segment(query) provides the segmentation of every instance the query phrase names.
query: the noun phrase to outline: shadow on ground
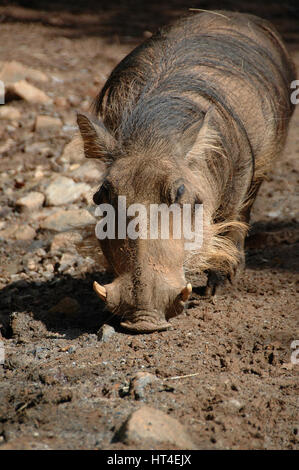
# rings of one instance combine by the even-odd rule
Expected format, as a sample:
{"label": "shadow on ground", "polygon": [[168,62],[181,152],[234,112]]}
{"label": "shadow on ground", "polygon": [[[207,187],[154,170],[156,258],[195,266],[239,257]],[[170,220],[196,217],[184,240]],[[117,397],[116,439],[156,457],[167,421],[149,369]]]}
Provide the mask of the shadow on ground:
{"label": "shadow on ground", "polygon": [[287,271],[297,273],[299,272],[299,223],[292,221],[278,221],[268,222],[261,221],[252,225],[249,236],[246,242],[246,268],[259,270],[264,269],[283,271]]}
{"label": "shadow on ground", "polygon": [[45,0],[37,1],[4,1],[5,10],[1,12],[0,22],[16,22],[32,23],[37,22],[50,26],[66,29],[65,35],[74,38],[90,36],[97,36],[106,37],[113,41],[130,42],[142,38],[149,32],[153,32],[159,27],[184,14],[188,14],[190,8],[214,10],[221,9],[251,13],[271,20],[281,33],[286,41],[294,41],[295,35],[298,40],[298,29],[299,9],[298,2],[290,0],[283,2],[276,0],[270,0],[262,2],[252,1],[240,2],[236,0],[225,0],[221,1],[213,0],[195,0],[191,1],[185,0],[154,0],[150,2],[146,2],[135,0],[112,0],[108,3],[104,0],[80,0],[73,2],[68,0],[56,1]]}
{"label": "shadow on ground", "polygon": [[[70,339],[79,336],[84,333],[96,333],[104,322],[113,325],[116,329],[120,330],[118,319],[105,310],[105,305],[92,290],[92,284],[94,280],[102,284],[110,283],[111,275],[95,272],[84,274],[84,277],[75,278],[68,275],[58,275],[53,280],[44,282],[40,281],[28,282],[23,280],[12,283],[0,291],[0,324],[2,323],[2,333],[4,337],[10,337],[12,333],[10,324],[12,312],[32,312],[33,318],[42,322],[46,327],[48,331],[66,334]],[[278,221],[276,222],[260,222],[253,225],[246,246],[246,268],[250,270],[271,270],[279,272],[287,271],[295,273],[299,271],[299,242],[298,238],[299,224],[289,221]],[[68,313],[50,311],[64,297],[70,297],[76,300],[80,306],[79,311]],[[197,292],[201,292],[201,287],[197,287]]]}
{"label": "shadow on ground", "polygon": [[[105,305],[96,295],[93,291],[92,284],[94,280],[104,284],[109,282],[109,278],[101,273],[95,273],[84,275],[84,278],[75,278],[68,275],[60,275],[49,281],[37,281],[27,282],[23,280],[15,282],[6,287],[0,291],[0,303],[1,307],[0,320],[3,324],[2,333],[4,337],[11,337],[10,316],[13,312],[32,312],[34,319],[43,322],[48,330],[57,333],[65,333],[67,329],[68,336],[75,338],[83,333],[96,333],[103,323],[109,323],[117,325],[111,313],[105,311]],[[52,312],[51,309],[61,300],[66,297],[76,300],[80,306],[78,311],[74,310],[69,312],[60,311]]]}

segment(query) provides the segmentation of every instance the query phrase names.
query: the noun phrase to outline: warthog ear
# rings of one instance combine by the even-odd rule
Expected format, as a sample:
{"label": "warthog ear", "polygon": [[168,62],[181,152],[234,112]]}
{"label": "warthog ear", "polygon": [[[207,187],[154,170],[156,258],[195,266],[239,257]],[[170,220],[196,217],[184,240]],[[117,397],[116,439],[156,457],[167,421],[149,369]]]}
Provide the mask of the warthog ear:
{"label": "warthog ear", "polygon": [[77,114],[77,121],[80,132],[83,140],[84,146],[85,158],[96,158],[101,159],[105,161],[111,160],[114,147],[115,147],[115,139],[108,131],[105,127],[103,123],[99,121],[95,122],[93,119],[89,118],[85,115],[81,114]]}
{"label": "warthog ear", "polygon": [[[194,130],[190,129],[190,132],[193,132],[193,144],[190,150],[186,153],[186,158],[189,163],[190,164],[194,163],[201,154],[206,151],[211,150],[217,150],[217,132],[216,134],[213,124],[213,120],[214,108],[212,105],[207,111],[202,121],[200,128],[194,126]],[[194,131],[196,135],[194,139]]]}

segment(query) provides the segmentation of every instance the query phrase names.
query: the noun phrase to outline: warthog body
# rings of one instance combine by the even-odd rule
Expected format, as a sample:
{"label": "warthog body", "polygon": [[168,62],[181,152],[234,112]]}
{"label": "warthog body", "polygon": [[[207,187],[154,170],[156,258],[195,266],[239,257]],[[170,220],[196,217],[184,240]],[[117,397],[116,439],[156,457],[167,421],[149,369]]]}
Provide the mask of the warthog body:
{"label": "warthog body", "polygon": [[293,107],[290,101],[290,84],[295,78],[294,67],[278,34],[268,22],[254,16],[228,12],[206,12],[194,14],[161,31],[132,51],[112,72],[97,99],[96,108],[97,119],[93,121],[82,115],[78,115],[78,123],[84,143],[86,157],[100,158],[107,163],[107,170],[103,184],[93,198],[97,204],[105,202],[117,207],[117,196],[126,196],[127,204],[139,203],[147,207],[151,204],[192,204],[203,203],[203,244],[196,252],[184,251],[184,238],[164,240],[130,239],[101,240],[101,244],[104,254],[116,275],[113,283],[103,287],[96,284],[95,289],[111,311],[121,316],[123,326],[131,330],[144,332],[164,329],[169,326],[168,319],[182,311],[191,290],[185,276],[192,271],[206,270],[208,274],[207,293],[214,294],[217,285],[227,277],[231,278],[244,256],[244,239],[247,233],[250,210],[260,186],[275,158],[282,152]]}

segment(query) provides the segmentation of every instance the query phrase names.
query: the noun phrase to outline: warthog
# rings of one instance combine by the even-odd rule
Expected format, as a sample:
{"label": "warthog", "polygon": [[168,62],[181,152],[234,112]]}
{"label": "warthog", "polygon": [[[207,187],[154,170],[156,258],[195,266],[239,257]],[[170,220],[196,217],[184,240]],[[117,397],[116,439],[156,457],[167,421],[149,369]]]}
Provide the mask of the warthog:
{"label": "warthog", "polygon": [[295,78],[294,67],[280,37],[271,24],[255,16],[223,11],[193,14],[160,31],[135,49],[115,67],[96,100],[94,119],[78,113],[78,122],[87,158],[98,158],[105,162],[107,170],[102,185],[93,197],[96,204],[109,203],[117,210],[118,196],[125,196],[127,204],[139,203],[149,208],[150,204],[189,204],[194,208],[196,204],[203,203],[203,244],[198,250],[186,251],[184,237],[164,239],[120,238],[100,240],[102,250],[115,275],[115,281],[105,286],[94,283],[94,289],[107,304],[108,310],[121,317],[123,327],[138,332],[149,332],[169,328],[168,319],[182,312],[192,289],[186,278],[189,273],[203,271],[209,275],[205,292],[211,296],[225,279],[231,279],[244,257],[244,239],[247,233],[250,211],[260,185],[276,157],[282,152],[286,138],[288,125],[293,109],[290,99],[290,84]]}

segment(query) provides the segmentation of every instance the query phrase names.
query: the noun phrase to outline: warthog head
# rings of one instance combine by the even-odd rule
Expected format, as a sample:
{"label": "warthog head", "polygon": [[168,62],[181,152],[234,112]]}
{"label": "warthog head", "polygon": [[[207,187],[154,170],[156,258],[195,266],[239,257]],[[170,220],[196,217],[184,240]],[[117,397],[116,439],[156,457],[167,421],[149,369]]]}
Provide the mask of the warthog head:
{"label": "warthog head", "polygon": [[[96,205],[108,204],[115,210],[115,239],[100,239],[102,250],[115,275],[115,280],[110,284],[102,286],[95,282],[94,288],[99,297],[105,301],[109,310],[122,318],[121,325],[127,329],[142,332],[148,332],[167,329],[170,325],[167,320],[181,313],[192,291],[191,284],[187,284],[184,271],[185,241],[182,229],[180,238],[172,237],[173,215],[169,213],[169,239],[160,239],[161,223],[158,224],[159,235],[157,239],[150,238],[148,218],[152,204],[169,206],[176,203],[177,208],[189,203],[192,224],[194,225],[194,206],[202,201],[201,195],[195,192],[194,175],[182,154],[185,146],[176,144],[166,152],[165,145],[150,145],[152,142],[124,142],[120,145],[104,126],[102,122],[92,120],[79,113],[78,123],[84,144],[85,156],[89,158],[101,158],[107,165],[106,175],[101,186],[93,198]],[[136,213],[126,213],[125,223],[126,233],[120,238],[119,233],[119,196],[126,197],[126,208],[134,204],[141,204],[146,210],[146,238],[132,238],[127,235],[130,223],[134,223],[137,233],[136,215],[143,217],[138,208]],[[194,135],[186,136],[191,154],[190,140],[196,145]]]}

